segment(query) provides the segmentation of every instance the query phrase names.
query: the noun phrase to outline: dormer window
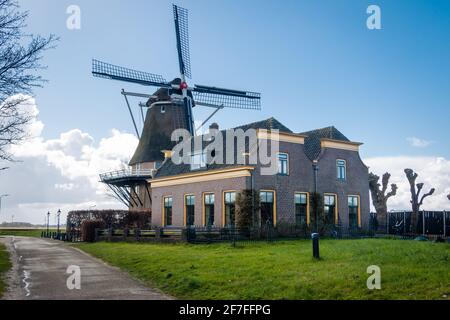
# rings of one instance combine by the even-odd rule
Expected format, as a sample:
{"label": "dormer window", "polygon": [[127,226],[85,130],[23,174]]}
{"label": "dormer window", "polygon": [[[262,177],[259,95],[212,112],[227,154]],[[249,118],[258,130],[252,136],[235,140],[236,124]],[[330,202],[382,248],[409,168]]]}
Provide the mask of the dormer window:
{"label": "dormer window", "polygon": [[337,165],[337,179],[340,180],[345,181],[346,179],[346,161],[341,159],[338,159],[336,163]]}
{"label": "dormer window", "polygon": [[191,170],[198,170],[206,167],[206,153],[204,152],[199,152],[191,155]]}

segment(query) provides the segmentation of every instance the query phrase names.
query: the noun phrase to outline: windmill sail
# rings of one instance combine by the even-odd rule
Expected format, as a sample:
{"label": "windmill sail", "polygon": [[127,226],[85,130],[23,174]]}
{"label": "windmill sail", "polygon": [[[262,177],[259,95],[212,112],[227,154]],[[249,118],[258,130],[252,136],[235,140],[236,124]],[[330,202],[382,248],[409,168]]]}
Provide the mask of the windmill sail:
{"label": "windmill sail", "polygon": [[188,18],[188,10],[175,5],[173,5],[173,11],[174,15],[175,27],[177,42],[177,46],[179,62],[180,70],[181,75],[190,78],[192,77],[191,73],[190,56],[189,41]]}
{"label": "windmill sail", "polygon": [[226,89],[220,88],[198,85],[197,84],[193,90],[193,94],[195,102],[201,104],[200,103],[240,109],[261,110],[261,93]]}
{"label": "windmill sail", "polygon": [[122,67],[115,65],[103,62],[93,59],[92,64],[92,74],[97,77],[128,82],[135,83],[147,86],[166,87],[171,87],[162,76],[150,73],[144,72]]}

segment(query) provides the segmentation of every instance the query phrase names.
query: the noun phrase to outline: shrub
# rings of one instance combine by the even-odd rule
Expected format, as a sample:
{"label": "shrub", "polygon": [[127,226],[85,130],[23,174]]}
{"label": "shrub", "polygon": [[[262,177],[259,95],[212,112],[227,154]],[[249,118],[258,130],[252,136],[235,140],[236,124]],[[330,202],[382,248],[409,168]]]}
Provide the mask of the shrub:
{"label": "shrub", "polygon": [[246,228],[251,227],[257,224],[257,219],[256,215],[260,207],[259,193],[254,190],[245,189],[238,193],[236,197],[236,224],[238,228]]}
{"label": "shrub", "polygon": [[138,228],[142,229],[151,228],[151,210],[136,210],[132,211],[124,210],[85,210],[81,211],[70,211],[67,218],[67,232],[81,230],[83,221],[96,220],[104,222],[104,228],[122,229],[127,228],[133,229],[134,228]]}
{"label": "shrub", "polygon": [[81,231],[82,241],[85,242],[94,242],[95,240],[95,230],[104,228],[105,226],[104,222],[100,220],[84,220],[82,223],[81,227]]}

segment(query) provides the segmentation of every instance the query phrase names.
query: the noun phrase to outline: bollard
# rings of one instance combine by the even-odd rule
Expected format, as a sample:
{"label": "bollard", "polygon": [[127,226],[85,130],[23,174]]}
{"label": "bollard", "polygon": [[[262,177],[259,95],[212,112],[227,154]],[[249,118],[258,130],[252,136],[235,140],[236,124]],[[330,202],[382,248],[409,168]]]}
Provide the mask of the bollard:
{"label": "bollard", "polygon": [[311,236],[312,240],[313,250],[313,257],[316,259],[320,259],[319,246],[319,237],[320,237],[318,233],[313,233]]}

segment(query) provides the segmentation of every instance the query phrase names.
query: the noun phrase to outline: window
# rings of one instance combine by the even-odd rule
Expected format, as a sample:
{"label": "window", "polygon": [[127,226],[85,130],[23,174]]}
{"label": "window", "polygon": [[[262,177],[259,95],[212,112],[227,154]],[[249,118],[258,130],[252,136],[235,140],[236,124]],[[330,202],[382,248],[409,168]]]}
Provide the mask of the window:
{"label": "window", "polygon": [[191,170],[198,170],[206,167],[206,154],[203,152],[198,152],[200,153],[195,153],[191,155]]}
{"label": "window", "polygon": [[166,111],[166,107],[165,106],[161,106],[161,110],[160,108],[162,114],[164,114]]}
{"label": "window", "polygon": [[340,180],[346,180],[346,161],[344,160],[337,160],[337,179]]}
{"label": "window", "polygon": [[301,226],[305,226],[309,224],[309,214],[308,210],[309,208],[308,203],[308,199],[309,197],[307,193],[296,193],[295,196],[295,219],[296,225]]}
{"label": "window", "polygon": [[205,226],[213,226],[214,224],[214,217],[215,199],[215,195],[213,194],[204,194],[204,220]]}
{"label": "window", "polygon": [[326,217],[329,224],[332,224],[336,222],[336,216],[337,209],[336,202],[336,196],[334,195],[325,195],[324,198],[324,213]]}
{"label": "window", "polygon": [[188,226],[193,226],[195,221],[195,196],[193,195],[186,195],[185,198],[185,225]]}
{"label": "window", "polygon": [[172,214],[173,198],[171,197],[165,197],[164,200],[164,205],[163,212],[164,222],[163,220],[164,226],[171,226],[172,224]]}
{"label": "window", "polygon": [[360,225],[360,216],[359,211],[360,213],[359,200],[359,196],[348,196],[348,200],[349,220],[349,226],[351,229],[355,229],[359,227]]}
{"label": "window", "polygon": [[274,224],[275,208],[275,193],[272,191],[261,191],[260,194],[261,219],[261,225],[264,226],[269,225],[273,226],[275,223]]}
{"label": "window", "polygon": [[234,226],[235,224],[235,208],[236,196],[236,192],[225,192],[224,195],[224,225],[227,226]]}
{"label": "window", "polygon": [[285,153],[278,153],[278,174],[283,175],[288,175],[289,173],[289,155]]}

